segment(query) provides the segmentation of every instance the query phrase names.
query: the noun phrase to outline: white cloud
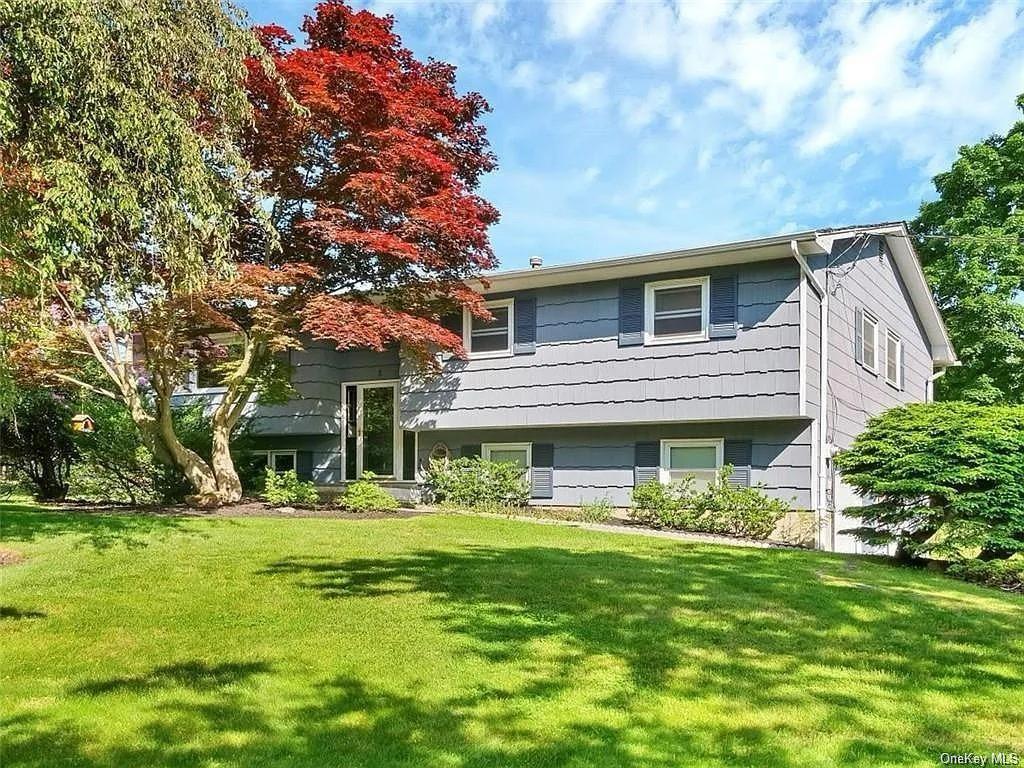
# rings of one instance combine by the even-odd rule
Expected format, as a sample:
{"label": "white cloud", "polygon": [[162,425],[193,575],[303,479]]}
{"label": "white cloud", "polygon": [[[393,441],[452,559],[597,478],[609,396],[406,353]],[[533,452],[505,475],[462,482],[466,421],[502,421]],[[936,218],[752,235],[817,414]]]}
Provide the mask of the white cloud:
{"label": "white cloud", "polygon": [[597,109],[605,103],[606,99],[607,75],[599,72],[587,72],[576,78],[558,81],[555,85],[555,92],[561,100],[573,103],[585,109]]}
{"label": "white cloud", "polygon": [[857,164],[861,157],[861,152],[851,152],[844,157],[840,162],[840,169],[845,172],[850,170]]}
{"label": "white cloud", "polygon": [[535,89],[539,82],[541,74],[540,68],[534,61],[520,61],[513,68],[505,78],[505,82],[513,87],[527,91],[531,91]]}
{"label": "white cloud", "polygon": [[505,0],[479,0],[473,5],[470,20],[471,27],[476,33],[482,30],[503,13],[505,5]]}
{"label": "white cloud", "polygon": [[610,5],[609,0],[553,0],[548,7],[548,12],[553,38],[578,39],[595,30],[601,22],[606,14]]}
{"label": "white cloud", "polygon": [[638,213],[643,214],[649,214],[654,212],[658,207],[658,201],[655,197],[646,196],[638,199],[635,207]]}
{"label": "white cloud", "polygon": [[600,168],[596,166],[589,166],[582,172],[582,179],[585,184],[589,184],[596,180],[600,174]]}
{"label": "white cloud", "polygon": [[905,158],[924,165],[929,174],[945,168],[958,143],[974,140],[990,126],[1013,121],[1013,101],[1024,75],[1024,54],[1020,46],[1024,23],[1020,1],[995,0],[989,6],[966,6],[976,13],[961,24],[943,25],[952,20],[950,9],[927,4],[896,6],[837,5],[828,20],[839,36],[837,47],[844,52],[835,64],[835,75],[822,100],[814,129],[804,134],[801,150],[812,155],[842,143],[867,140],[898,147]]}
{"label": "white cloud", "polygon": [[625,96],[620,103],[620,113],[626,126],[634,131],[646,128],[656,121],[677,130],[684,124],[684,116],[677,106],[677,102],[669,85],[661,84],[653,87],[641,96]]}

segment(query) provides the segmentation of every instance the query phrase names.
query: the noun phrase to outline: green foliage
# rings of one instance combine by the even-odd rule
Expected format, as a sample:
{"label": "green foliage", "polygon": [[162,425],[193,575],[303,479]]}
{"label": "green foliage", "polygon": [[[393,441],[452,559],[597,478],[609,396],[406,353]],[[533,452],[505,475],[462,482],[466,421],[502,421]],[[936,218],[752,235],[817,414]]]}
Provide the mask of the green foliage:
{"label": "green foliage", "polygon": [[913,555],[929,552],[957,557],[978,550],[983,558],[1002,557],[1024,550],[1024,406],[983,406],[959,401],[910,405],[892,409],[873,419],[849,449],[836,457],[835,464],[846,482],[863,495],[871,495],[877,501],[869,506],[847,509],[846,514],[862,519],[863,526],[855,534],[872,543],[898,542],[902,552]]}
{"label": "green foliage", "polygon": [[341,503],[347,508],[356,511],[380,511],[389,512],[398,509],[399,505],[397,499],[380,486],[374,482],[376,475],[368,471],[363,473],[362,478],[349,484],[341,499]]}
{"label": "green foliage", "polygon": [[506,508],[525,507],[529,499],[529,485],[522,468],[513,462],[494,462],[478,457],[463,457],[447,461],[432,460],[426,474],[426,485],[435,501],[454,506],[477,508]]}
{"label": "green foliage", "polygon": [[289,470],[282,473],[277,473],[268,466],[265,471],[264,489],[261,495],[269,504],[302,504],[309,505],[316,504],[320,499],[313,483],[299,479],[295,470]]}
{"label": "green foliage", "polygon": [[731,486],[728,480],[733,468],[727,464],[721,469],[716,482],[702,490],[694,490],[692,478],[667,485],[652,480],[635,488],[632,495],[633,505],[630,517],[648,525],[684,530],[761,539],[767,539],[790,508],[785,502],[766,496],[762,487]]}
{"label": "green foliage", "polygon": [[587,522],[604,522],[610,519],[614,511],[614,506],[608,498],[604,497],[593,501],[582,501],[579,507],[579,512],[578,519]]}
{"label": "green foliage", "polygon": [[[194,451],[206,461],[210,461],[212,444],[212,424],[206,412],[207,406],[202,400],[194,400],[173,410],[174,431],[183,445]],[[252,494],[263,488],[265,462],[252,455],[252,438],[248,422],[243,421],[236,427],[231,438],[231,451],[244,492]],[[195,490],[177,468],[156,462],[155,466],[154,485],[157,496],[163,501],[169,503],[181,502]]]}
{"label": "green foliage", "polygon": [[80,457],[72,471],[71,492],[74,497],[104,501],[126,501],[133,504],[154,502],[158,499],[155,478],[161,472],[149,451],[143,446],[136,427],[123,403],[102,397],[90,396],[81,398],[75,409],[90,416],[95,421],[95,431],[74,433],[74,438]]}
{"label": "green foliage", "polygon": [[1024,558],[1016,557],[1004,560],[987,560],[967,559],[954,562],[946,569],[949,575],[968,581],[1000,588],[1005,590],[1024,593]]}
{"label": "green foliage", "polygon": [[0,246],[24,273],[81,281],[134,280],[158,274],[173,285],[201,284],[214,268],[225,263],[237,204],[246,199],[254,181],[237,147],[253,113],[245,92],[245,59],[252,55],[267,60],[241,13],[222,0],[32,0],[20,3],[0,2],[0,56],[4,72],[0,84],[0,139],[4,148],[0,178]]}
{"label": "green foliage", "polygon": [[70,421],[73,414],[68,400],[63,394],[44,389],[33,388],[19,391],[10,413],[0,423],[0,463],[22,475],[31,484],[34,497],[41,501],[62,500],[68,493],[71,468],[78,455],[70,427]]}
{"label": "green foliage", "polygon": [[[1024,305],[1018,300],[1024,288],[1024,123],[1018,120],[1004,136],[994,135],[974,145],[961,147],[951,169],[933,178],[940,199],[923,204],[911,229],[921,237],[917,246],[928,278],[963,366],[951,369],[936,383],[939,399],[962,399],[985,403],[1024,403]],[[1024,108],[1024,96],[1018,98],[1018,107]]]}

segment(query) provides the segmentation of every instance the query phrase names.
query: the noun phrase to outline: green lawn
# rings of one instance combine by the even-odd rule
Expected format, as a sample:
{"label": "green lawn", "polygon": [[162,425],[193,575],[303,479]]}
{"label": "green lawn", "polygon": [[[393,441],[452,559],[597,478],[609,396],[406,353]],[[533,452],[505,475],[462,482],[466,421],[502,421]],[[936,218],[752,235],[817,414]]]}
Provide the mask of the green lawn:
{"label": "green lawn", "polygon": [[717,547],[488,518],[433,516],[397,520],[231,519],[52,514],[10,505],[0,508],[4,546],[24,552],[28,561],[0,569],[2,765],[174,766],[822,766],[938,765],[941,752],[1024,751],[1024,600],[928,574],[816,553]]}

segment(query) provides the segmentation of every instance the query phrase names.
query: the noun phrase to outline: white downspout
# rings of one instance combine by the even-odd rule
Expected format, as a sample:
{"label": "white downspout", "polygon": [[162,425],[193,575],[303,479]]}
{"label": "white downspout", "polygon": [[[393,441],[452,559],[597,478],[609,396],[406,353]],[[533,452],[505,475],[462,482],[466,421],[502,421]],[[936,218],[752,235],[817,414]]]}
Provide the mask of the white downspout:
{"label": "white downspout", "polygon": [[[828,449],[827,431],[828,415],[828,326],[829,303],[828,284],[828,269],[824,273],[824,285],[819,281],[801,253],[796,240],[790,240],[790,247],[795,259],[820,300],[819,355],[819,403],[817,469],[818,474],[816,508],[820,519],[827,511]],[[830,534],[829,550],[834,551],[834,520],[830,520],[829,526]]]}

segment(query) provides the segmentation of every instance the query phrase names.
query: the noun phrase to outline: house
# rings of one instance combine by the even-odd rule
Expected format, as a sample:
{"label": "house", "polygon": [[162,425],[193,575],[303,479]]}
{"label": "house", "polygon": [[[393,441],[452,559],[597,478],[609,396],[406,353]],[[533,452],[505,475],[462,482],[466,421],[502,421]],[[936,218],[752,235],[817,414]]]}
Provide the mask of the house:
{"label": "house", "polygon": [[851,523],[836,511],[859,502],[831,469],[831,455],[850,444],[870,417],[896,405],[929,400],[934,380],[957,361],[903,222],[796,233],[685,250],[491,274],[485,294],[494,319],[486,323],[466,315],[460,325],[469,359],[445,359],[439,374],[426,377],[404,364],[399,351],[339,350],[316,343],[292,355],[294,385],[300,396],[284,405],[256,409],[254,427],[272,467],[295,468],[318,485],[336,488],[370,470],[398,495],[415,494],[419,474],[431,457],[474,455],[521,462],[529,471],[534,504],[569,505],[602,498],[626,507],[636,483],[690,474],[707,483],[722,464],[733,464],[732,482],[760,485],[810,518],[818,547],[859,552],[857,543],[839,532]]}

